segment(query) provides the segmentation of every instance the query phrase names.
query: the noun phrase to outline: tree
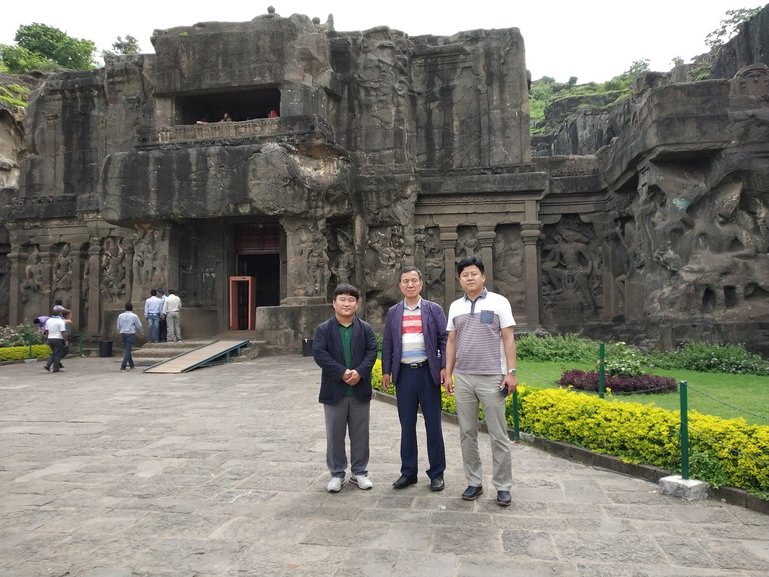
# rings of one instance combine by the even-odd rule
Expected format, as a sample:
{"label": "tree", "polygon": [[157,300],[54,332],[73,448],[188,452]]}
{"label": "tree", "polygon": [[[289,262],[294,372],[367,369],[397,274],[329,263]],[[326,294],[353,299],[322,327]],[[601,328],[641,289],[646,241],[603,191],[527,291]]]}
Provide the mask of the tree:
{"label": "tree", "polygon": [[72,38],[65,33],[58,29],[44,24],[34,23],[30,25],[23,25],[18,28],[14,39],[17,43],[17,46],[37,55],[62,67],[75,70],[88,70],[93,68],[93,54],[95,50],[95,44],[89,40]]}
{"label": "tree", "polygon": [[761,6],[754,8],[745,8],[725,11],[726,17],[721,21],[719,27],[707,35],[704,42],[712,49],[721,46],[730,39],[738,29],[740,25],[752,18],[761,11],[762,7]]}
{"label": "tree", "polygon": [[102,57],[121,55],[140,54],[140,49],[139,44],[136,38],[129,34],[123,40],[121,36],[118,36],[116,41],[112,45],[112,50],[107,50],[102,52]]}
{"label": "tree", "polygon": [[55,69],[57,64],[35,52],[32,52],[21,46],[16,46],[0,45],[0,61],[10,74],[22,74],[32,70],[49,71]]}

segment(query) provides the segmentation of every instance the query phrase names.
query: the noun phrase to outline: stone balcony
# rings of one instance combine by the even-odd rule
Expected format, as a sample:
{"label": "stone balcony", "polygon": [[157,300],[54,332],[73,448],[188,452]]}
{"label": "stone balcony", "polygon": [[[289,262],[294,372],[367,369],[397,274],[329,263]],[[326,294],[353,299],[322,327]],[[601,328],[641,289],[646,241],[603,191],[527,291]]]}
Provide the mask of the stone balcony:
{"label": "stone balcony", "polygon": [[139,132],[139,148],[153,148],[177,145],[232,144],[237,145],[269,140],[316,138],[331,142],[335,141],[333,130],[319,115],[270,118],[263,118],[244,121],[218,122],[187,125],[164,126],[153,128],[142,128]]}

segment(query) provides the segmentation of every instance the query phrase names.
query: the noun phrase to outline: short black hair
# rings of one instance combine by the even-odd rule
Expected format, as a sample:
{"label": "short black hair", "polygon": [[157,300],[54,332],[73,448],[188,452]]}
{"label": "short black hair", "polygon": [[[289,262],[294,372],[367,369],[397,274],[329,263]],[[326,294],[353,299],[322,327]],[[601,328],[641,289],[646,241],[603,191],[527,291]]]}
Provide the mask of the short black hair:
{"label": "short black hair", "polygon": [[418,275],[420,281],[423,281],[423,276],[421,272],[417,267],[413,266],[405,266],[400,270],[400,274],[399,279],[402,279],[402,277],[405,273],[412,272],[416,272]]}
{"label": "short black hair", "polygon": [[457,274],[460,275],[464,269],[470,266],[477,266],[481,274],[485,274],[485,271],[483,263],[480,258],[474,255],[462,258],[457,264]]}
{"label": "short black hair", "polygon": [[333,301],[337,299],[335,298],[340,295],[348,295],[353,297],[357,300],[361,299],[360,298],[360,294],[358,289],[354,286],[350,284],[346,283],[341,283],[335,288]]}
{"label": "short black hair", "polygon": [[157,290],[153,288],[152,290],[151,288],[150,295],[152,296],[156,296],[157,294]]}
{"label": "short black hair", "polygon": [[133,309],[133,305],[131,302],[127,302],[126,304],[125,302],[125,309],[126,311],[130,311]]}

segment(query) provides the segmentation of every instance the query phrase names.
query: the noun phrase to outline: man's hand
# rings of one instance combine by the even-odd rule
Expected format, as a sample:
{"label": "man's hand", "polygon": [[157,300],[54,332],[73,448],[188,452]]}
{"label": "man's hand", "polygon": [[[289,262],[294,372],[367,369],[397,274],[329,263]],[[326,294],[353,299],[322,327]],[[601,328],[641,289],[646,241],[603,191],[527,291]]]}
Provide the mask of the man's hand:
{"label": "man's hand", "polygon": [[506,389],[506,396],[513,393],[515,391],[517,384],[517,376],[510,374],[506,374],[500,386],[500,390]]}
{"label": "man's hand", "polygon": [[352,369],[347,369],[343,375],[342,380],[347,384],[353,386],[358,384],[361,378],[359,374],[356,370]]}
{"label": "man's hand", "polygon": [[382,387],[385,389],[389,389],[390,385],[390,374],[383,374],[382,377]]}
{"label": "man's hand", "polygon": [[[446,375],[443,381],[443,385],[445,389],[447,394],[452,395],[454,390],[453,383],[453,373],[449,374],[446,370],[445,375]],[[445,370],[442,370],[443,374]]]}

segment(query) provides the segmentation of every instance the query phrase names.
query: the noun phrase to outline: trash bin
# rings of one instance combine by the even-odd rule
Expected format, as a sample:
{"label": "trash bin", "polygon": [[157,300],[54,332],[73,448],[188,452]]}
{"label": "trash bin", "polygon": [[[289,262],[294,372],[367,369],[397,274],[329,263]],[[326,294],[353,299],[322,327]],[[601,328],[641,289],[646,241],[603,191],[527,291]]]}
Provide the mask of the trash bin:
{"label": "trash bin", "polygon": [[304,338],[302,342],[302,355],[306,357],[313,356],[312,347],[313,349],[313,339]]}
{"label": "trash bin", "polygon": [[99,357],[101,358],[112,357],[112,351],[113,341],[99,341]]}

